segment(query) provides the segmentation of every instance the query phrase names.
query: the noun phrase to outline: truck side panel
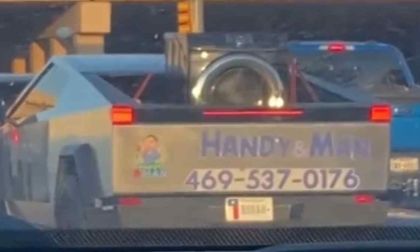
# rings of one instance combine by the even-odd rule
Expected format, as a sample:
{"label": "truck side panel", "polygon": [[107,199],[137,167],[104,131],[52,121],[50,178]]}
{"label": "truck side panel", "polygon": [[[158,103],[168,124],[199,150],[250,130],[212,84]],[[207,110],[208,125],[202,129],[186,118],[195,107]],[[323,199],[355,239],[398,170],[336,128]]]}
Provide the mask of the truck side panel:
{"label": "truck side panel", "polygon": [[[58,161],[60,152],[65,146],[86,143],[90,144],[96,155],[100,177],[102,190],[105,195],[110,195],[112,191],[111,176],[112,157],[111,155],[112,141],[110,137],[112,130],[109,120],[109,109],[104,108],[65,116],[56,118],[50,120],[49,124],[50,132],[49,130],[50,147],[48,155],[48,167],[50,179],[49,184],[50,190],[54,196]],[[91,167],[80,167],[83,169],[91,169]]]}
{"label": "truck side panel", "polygon": [[14,183],[13,187],[14,191],[13,194],[16,199],[37,201],[42,202],[48,202],[50,198],[50,193],[47,186],[50,179],[47,168],[48,138],[48,122],[36,122],[27,124],[19,128],[14,134],[16,134],[14,138],[10,139],[9,143],[11,148],[12,174]]}

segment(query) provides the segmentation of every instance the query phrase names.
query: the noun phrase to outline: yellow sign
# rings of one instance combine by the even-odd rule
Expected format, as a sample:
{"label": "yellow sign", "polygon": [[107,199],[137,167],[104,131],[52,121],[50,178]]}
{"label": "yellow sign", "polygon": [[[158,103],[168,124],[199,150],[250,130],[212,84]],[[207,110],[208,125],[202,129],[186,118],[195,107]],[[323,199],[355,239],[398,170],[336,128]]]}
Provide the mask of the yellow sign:
{"label": "yellow sign", "polygon": [[414,158],[406,157],[404,158],[391,158],[390,165],[390,170],[394,172],[413,172],[418,170],[419,169],[419,165],[418,158]]}
{"label": "yellow sign", "polygon": [[227,222],[269,222],[274,220],[273,214],[273,199],[270,197],[231,197],[225,199],[225,218]]}
{"label": "yellow sign", "polygon": [[179,0],[177,4],[177,8],[178,32],[183,33],[188,33],[192,32],[192,21],[193,23],[192,16],[192,7],[191,0]]}

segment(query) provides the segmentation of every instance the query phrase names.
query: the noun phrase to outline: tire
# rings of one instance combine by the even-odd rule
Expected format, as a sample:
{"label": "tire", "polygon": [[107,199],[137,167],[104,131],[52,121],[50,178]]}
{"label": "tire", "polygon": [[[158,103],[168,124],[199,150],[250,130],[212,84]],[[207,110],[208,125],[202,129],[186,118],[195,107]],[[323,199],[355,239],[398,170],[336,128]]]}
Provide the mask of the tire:
{"label": "tire", "polygon": [[65,174],[65,172],[60,172],[57,179],[57,184],[55,196],[54,209],[56,225],[57,229],[81,229],[85,228],[86,222],[85,210],[82,201],[79,180],[77,174]]}
{"label": "tire", "polygon": [[400,190],[392,190],[394,191],[389,191],[386,200],[388,200],[390,202],[393,207],[400,207],[403,202],[405,197],[406,197],[402,191]]}

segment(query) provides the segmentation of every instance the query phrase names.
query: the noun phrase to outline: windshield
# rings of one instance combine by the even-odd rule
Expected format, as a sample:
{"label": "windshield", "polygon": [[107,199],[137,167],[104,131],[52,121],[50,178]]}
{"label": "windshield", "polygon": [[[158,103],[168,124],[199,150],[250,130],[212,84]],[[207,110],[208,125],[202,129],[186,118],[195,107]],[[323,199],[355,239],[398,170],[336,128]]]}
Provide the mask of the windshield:
{"label": "windshield", "polygon": [[409,77],[405,73],[404,66],[394,51],[390,50],[366,49],[360,49],[356,45],[354,50],[334,53],[319,50],[301,50],[297,49],[293,51],[299,61],[300,67],[303,72],[310,75],[335,84],[341,87],[347,87],[360,88],[367,91],[371,91],[389,89],[401,89],[408,88],[411,83]]}

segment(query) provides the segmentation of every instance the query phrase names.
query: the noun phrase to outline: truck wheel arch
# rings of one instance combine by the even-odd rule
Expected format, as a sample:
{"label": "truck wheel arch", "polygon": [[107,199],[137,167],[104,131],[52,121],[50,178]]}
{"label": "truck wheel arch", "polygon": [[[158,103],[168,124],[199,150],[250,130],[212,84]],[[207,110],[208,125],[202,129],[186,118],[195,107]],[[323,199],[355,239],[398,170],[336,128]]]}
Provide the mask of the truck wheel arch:
{"label": "truck wheel arch", "polygon": [[[95,151],[90,144],[84,143],[85,144],[68,145],[62,148],[59,155],[59,159],[58,163],[56,180],[63,169],[72,169],[65,172],[76,173],[79,180],[79,184],[81,188],[83,202],[85,206],[93,204],[95,198],[102,196],[102,191],[98,165]],[[74,160],[74,167],[70,167],[61,165],[63,159],[69,159]],[[55,185],[55,190],[57,190],[57,181]]]}

